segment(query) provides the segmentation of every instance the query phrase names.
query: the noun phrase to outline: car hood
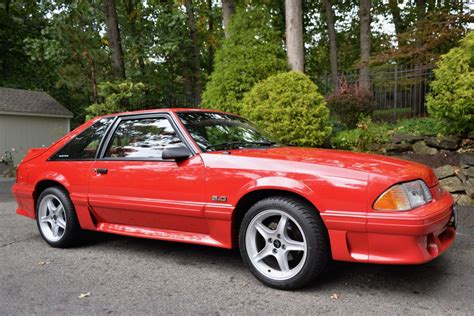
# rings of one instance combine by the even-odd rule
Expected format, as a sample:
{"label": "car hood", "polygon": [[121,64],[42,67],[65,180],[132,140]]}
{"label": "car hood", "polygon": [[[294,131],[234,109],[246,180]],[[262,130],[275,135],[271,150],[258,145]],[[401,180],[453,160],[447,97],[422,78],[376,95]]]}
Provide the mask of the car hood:
{"label": "car hood", "polygon": [[413,179],[423,179],[430,187],[436,185],[438,181],[432,169],[422,164],[410,161],[379,155],[336,150],[311,148],[289,147],[274,147],[276,148],[256,149],[248,149],[232,150],[230,155],[237,156],[241,156],[292,161],[352,170],[388,177],[402,181]]}

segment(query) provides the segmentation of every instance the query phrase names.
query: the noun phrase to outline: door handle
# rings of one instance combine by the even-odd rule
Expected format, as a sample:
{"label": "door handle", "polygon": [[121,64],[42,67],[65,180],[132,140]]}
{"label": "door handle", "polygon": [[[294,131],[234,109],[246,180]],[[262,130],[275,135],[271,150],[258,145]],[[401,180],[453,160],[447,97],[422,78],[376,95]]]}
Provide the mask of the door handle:
{"label": "door handle", "polygon": [[95,168],[94,171],[98,174],[107,174],[108,170],[107,168]]}

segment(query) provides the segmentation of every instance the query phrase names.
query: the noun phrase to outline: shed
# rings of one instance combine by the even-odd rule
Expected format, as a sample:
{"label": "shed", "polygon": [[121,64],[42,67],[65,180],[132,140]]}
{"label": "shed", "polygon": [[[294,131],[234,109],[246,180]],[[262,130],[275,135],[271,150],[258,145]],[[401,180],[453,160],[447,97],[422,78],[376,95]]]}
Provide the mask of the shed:
{"label": "shed", "polygon": [[63,106],[46,92],[25,90],[8,88],[0,88],[0,156],[2,156],[8,151],[12,153],[15,164],[19,162],[30,148],[46,147],[70,131],[70,119],[74,114]]}

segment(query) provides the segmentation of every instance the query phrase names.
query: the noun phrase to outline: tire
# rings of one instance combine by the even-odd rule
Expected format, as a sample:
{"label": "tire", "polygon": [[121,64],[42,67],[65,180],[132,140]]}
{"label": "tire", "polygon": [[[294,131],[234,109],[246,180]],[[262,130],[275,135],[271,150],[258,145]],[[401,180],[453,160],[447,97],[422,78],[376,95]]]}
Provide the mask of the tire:
{"label": "tire", "polygon": [[264,199],[253,205],[245,215],[241,224],[239,234],[239,242],[242,259],[255,277],[268,286],[284,290],[292,290],[300,288],[312,282],[325,268],[330,258],[329,240],[325,226],[316,210],[312,206],[305,202],[294,198],[282,196],[277,196]]}
{"label": "tire", "polygon": [[66,248],[72,246],[78,242],[81,229],[76,214],[74,206],[67,191],[60,187],[49,187],[42,192],[37,200],[36,215],[36,220],[39,231],[43,239],[51,246],[57,248]]}

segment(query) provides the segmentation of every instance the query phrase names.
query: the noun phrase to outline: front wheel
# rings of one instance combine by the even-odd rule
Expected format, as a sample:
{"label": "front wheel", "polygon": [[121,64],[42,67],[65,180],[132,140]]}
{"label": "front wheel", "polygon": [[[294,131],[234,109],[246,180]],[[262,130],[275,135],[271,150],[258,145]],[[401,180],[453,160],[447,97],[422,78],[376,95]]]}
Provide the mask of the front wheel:
{"label": "front wheel", "polygon": [[37,202],[37,225],[43,239],[52,247],[65,248],[70,246],[77,242],[80,228],[73,204],[69,197],[68,193],[63,189],[59,187],[51,187],[44,190],[40,195]]}
{"label": "front wheel", "polygon": [[240,228],[239,237],[241,254],[244,261],[254,275],[265,284],[274,288],[290,290],[302,287],[315,279],[325,267],[329,258],[329,249],[327,233],[324,224],[314,208],[303,201],[287,197],[272,197],[256,202],[245,215]]}

